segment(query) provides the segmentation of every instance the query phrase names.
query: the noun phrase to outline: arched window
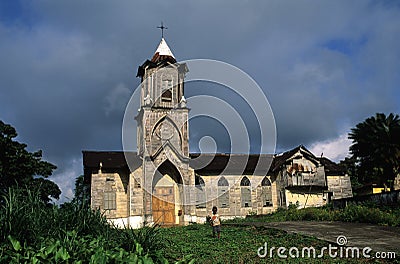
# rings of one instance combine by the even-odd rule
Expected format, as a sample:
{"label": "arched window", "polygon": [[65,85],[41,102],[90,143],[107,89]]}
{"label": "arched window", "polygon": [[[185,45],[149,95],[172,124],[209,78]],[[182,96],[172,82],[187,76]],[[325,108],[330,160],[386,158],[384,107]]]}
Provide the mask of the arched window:
{"label": "arched window", "polygon": [[261,192],[260,196],[262,203],[263,207],[269,207],[273,206],[272,198],[272,194],[271,181],[265,176],[262,181],[261,184]]}
{"label": "arched window", "polygon": [[229,184],[225,177],[221,177],[218,182],[218,206],[221,208],[225,208],[229,207]]}
{"label": "arched window", "polygon": [[266,177],[264,177],[262,181],[261,186],[271,186],[271,184],[270,180]]}
{"label": "arched window", "polygon": [[195,177],[195,183],[196,187],[203,187],[205,186],[205,182],[204,182],[203,178],[197,175]]}
{"label": "arched window", "polygon": [[240,186],[250,186],[250,181],[247,176],[244,176],[241,181]]}
{"label": "arched window", "polygon": [[251,207],[251,194],[250,181],[248,177],[246,176],[245,175],[242,179],[240,184],[241,188],[241,207]]}
{"label": "arched window", "polygon": [[172,82],[172,76],[166,73],[163,73],[162,78],[162,88],[161,101],[164,102],[171,102],[172,100],[173,93],[172,92],[173,85]]}
{"label": "arched window", "polygon": [[218,182],[218,186],[229,186],[229,184],[225,177],[221,177]]}
{"label": "arched window", "polygon": [[197,175],[195,177],[196,195],[196,208],[206,208],[206,199],[205,184],[204,180],[201,177]]}

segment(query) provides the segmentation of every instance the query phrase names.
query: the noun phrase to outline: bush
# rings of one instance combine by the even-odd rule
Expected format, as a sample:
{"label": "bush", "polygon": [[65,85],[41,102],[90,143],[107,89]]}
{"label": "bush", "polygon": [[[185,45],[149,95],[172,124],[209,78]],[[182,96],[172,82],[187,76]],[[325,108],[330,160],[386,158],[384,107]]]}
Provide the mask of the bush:
{"label": "bush", "polygon": [[378,208],[373,208],[361,205],[350,204],[343,209],[338,211],[335,216],[335,220],[339,221],[350,222],[356,222],[377,224],[381,225],[398,226],[400,225],[399,217],[394,213],[387,212],[383,211]]}
{"label": "bush", "polygon": [[[381,225],[400,226],[400,208],[391,208],[393,207],[380,208],[373,204],[363,205],[349,204],[346,208],[338,210],[334,210],[332,206],[329,205],[321,207],[313,207],[298,209],[296,205],[292,204],[287,208],[289,209],[279,208],[276,212],[267,215],[254,217],[248,216],[246,217],[245,221],[250,222],[255,222],[259,221],[266,222],[293,221],[332,221],[355,222],[376,224]],[[234,220],[233,221],[238,222],[238,220]]]}

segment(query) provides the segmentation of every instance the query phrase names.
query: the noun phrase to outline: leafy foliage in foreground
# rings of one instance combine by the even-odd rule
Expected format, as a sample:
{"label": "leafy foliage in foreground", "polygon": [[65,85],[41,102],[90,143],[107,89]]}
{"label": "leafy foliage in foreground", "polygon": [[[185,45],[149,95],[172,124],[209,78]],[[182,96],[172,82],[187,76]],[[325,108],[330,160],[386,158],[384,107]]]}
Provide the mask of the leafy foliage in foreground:
{"label": "leafy foliage in foreground", "polygon": [[9,236],[10,244],[2,247],[1,249],[4,253],[0,259],[2,262],[13,263],[72,263],[70,262],[79,263],[154,263],[152,259],[149,255],[144,253],[142,246],[138,243],[133,244],[134,250],[127,251],[117,246],[111,247],[106,247],[104,239],[100,238],[84,237],[78,237],[76,232],[68,232],[63,241],[50,239],[47,239],[41,242],[39,247],[28,246],[26,243],[22,245],[19,241]]}
{"label": "leafy foliage in foreground", "polygon": [[274,213],[268,215],[258,216],[249,216],[243,219],[238,218],[231,221],[235,222],[252,222],[256,221],[261,222],[299,221],[333,221],[352,222],[367,223],[392,226],[400,226],[400,208],[379,208],[372,205],[362,205],[350,204],[343,209],[334,209],[329,206],[319,207],[314,207],[299,209],[293,205],[286,209],[279,209]]}
{"label": "leafy foliage in foreground", "polygon": [[[161,254],[161,249],[166,246],[166,240],[160,239],[160,228],[156,226],[134,230],[130,229],[117,229],[110,225],[104,217],[97,211],[92,211],[87,204],[79,203],[66,203],[61,206],[49,205],[42,201],[38,195],[26,189],[11,189],[3,197],[4,202],[0,204],[0,263],[169,263]],[[189,263],[191,259],[189,255],[182,259],[177,263]]]}

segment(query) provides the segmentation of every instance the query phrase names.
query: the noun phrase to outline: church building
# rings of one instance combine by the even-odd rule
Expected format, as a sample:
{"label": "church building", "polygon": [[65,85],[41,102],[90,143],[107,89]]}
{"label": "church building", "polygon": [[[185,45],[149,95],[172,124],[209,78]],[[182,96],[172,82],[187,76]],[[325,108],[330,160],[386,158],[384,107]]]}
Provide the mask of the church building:
{"label": "church building", "polygon": [[[245,216],[249,214],[265,214],[273,212],[281,207],[285,208],[292,203],[300,207],[321,206],[333,199],[338,199],[352,196],[350,180],[341,167],[326,158],[315,156],[302,145],[296,148],[281,154],[205,154],[189,153],[189,129],[188,115],[189,111],[184,94],[185,75],[189,70],[186,64],[177,62],[163,37],[151,60],[147,60],[138,68],[137,77],[141,78],[141,87],[140,108],[135,118],[137,125],[137,152],[109,151],[83,151],[83,160],[85,181],[90,184],[92,208],[101,210],[107,218],[118,226],[128,226],[134,228],[156,223],[163,225],[183,225],[191,223],[204,223],[207,215],[214,205],[218,207],[219,213],[223,219]],[[260,159],[267,160],[272,164],[267,173],[260,173],[254,168]],[[236,165],[245,162],[244,168]]]}

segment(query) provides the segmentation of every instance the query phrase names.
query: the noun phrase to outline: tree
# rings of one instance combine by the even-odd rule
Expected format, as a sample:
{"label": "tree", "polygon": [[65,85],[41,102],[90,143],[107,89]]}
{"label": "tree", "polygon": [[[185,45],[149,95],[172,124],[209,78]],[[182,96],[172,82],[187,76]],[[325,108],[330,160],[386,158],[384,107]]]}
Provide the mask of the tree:
{"label": "tree", "polygon": [[346,172],[349,176],[351,181],[351,185],[353,189],[353,193],[354,191],[354,190],[360,187],[362,187],[362,185],[359,181],[358,177],[357,164],[356,158],[353,156],[349,157],[345,157],[345,159],[340,161],[339,164],[341,166],[345,168]]}
{"label": "tree", "polygon": [[76,178],[75,183],[75,187],[74,191],[75,195],[74,194],[73,202],[75,202],[79,204],[84,204],[88,205],[90,201],[90,185],[84,181],[84,175],[80,175],[80,176]]}
{"label": "tree", "polygon": [[5,193],[12,187],[26,187],[32,190],[37,190],[42,200],[46,202],[50,201],[50,197],[58,199],[61,192],[58,186],[53,182],[47,179],[52,173],[56,166],[48,162],[42,160],[42,151],[40,150],[32,153],[26,150],[27,145],[16,141],[13,139],[18,136],[16,130],[10,125],[0,121],[0,192]]}
{"label": "tree", "polygon": [[361,183],[368,183],[372,182],[386,185],[393,181],[400,171],[400,120],[399,115],[395,115],[392,113],[387,116],[382,113],[378,113],[374,116],[366,119],[365,121],[358,124],[353,128],[349,134],[349,139],[353,140],[350,151],[356,161],[358,178]]}

